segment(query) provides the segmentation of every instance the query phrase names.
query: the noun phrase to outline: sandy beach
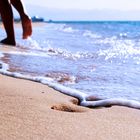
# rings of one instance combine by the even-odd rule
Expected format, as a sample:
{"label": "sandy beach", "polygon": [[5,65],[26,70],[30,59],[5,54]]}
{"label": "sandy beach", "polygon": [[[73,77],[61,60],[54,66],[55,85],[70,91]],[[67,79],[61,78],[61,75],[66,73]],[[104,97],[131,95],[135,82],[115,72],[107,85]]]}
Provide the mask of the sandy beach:
{"label": "sandy beach", "polygon": [[[125,107],[120,107],[116,106],[109,108],[91,109],[84,107],[78,106],[78,100],[72,97],[67,96],[45,85],[27,80],[19,79],[6,76],[0,74],[0,140],[140,140],[140,111],[136,109],[133,109]],[[22,51],[15,48],[10,48],[5,46],[0,49],[1,52],[18,51]]]}
{"label": "sandy beach", "polygon": [[85,140],[94,140],[92,139],[101,140],[136,140],[140,139],[140,121],[139,117],[140,115],[140,111],[135,109],[131,109],[126,107],[116,107],[97,109],[90,109],[83,107],[77,105],[77,99],[67,96],[59,92],[52,89],[45,85],[38,83],[30,81],[0,75],[0,139],[3,140],[78,140],[76,139]]}

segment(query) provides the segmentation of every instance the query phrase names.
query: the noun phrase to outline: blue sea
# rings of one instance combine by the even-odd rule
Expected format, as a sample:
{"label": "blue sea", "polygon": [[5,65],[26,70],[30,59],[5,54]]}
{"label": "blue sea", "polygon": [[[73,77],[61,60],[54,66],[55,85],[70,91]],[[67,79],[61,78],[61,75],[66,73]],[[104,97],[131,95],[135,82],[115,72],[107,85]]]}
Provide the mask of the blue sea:
{"label": "blue sea", "polygon": [[[45,23],[39,26],[34,26],[33,31],[32,37],[26,40],[22,40],[21,37],[22,32],[21,28],[15,28],[17,44],[18,45],[14,48],[18,48],[25,51],[9,53],[11,52],[2,53],[0,61],[7,64],[7,71],[24,75],[29,75],[33,77],[37,77],[47,78],[49,82],[54,82],[69,88],[78,90],[83,92],[87,94],[96,95],[100,97],[107,98],[114,98],[112,97],[130,99],[140,101],[140,21],[86,21],[81,22],[75,21],[67,22],[63,21],[64,22]],[[0,29],[0,39],[3,39],[5,36],[4,30]],[[6,69],[3,68],[1,71]]]}

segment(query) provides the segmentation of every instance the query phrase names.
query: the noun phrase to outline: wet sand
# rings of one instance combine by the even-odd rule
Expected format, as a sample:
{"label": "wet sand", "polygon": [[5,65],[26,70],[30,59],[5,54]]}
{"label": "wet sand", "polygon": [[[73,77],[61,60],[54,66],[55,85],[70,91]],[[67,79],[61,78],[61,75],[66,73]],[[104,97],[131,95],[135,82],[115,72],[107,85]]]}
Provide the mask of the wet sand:
{"label": "wet sand", "polygon": [[67,96],[59,92],[52,89],[45,85],[38,83],[26,80],[18,79],[1,75],[0,76],[0,139],[5,140],[53,140],[78,140],[76,139],[85,140],[94,140],[92,139],[101,140],[138,140],[140,137],[140,111],[135,109],[131,109],[126,107],[116,107],[96,109],[91,109],[83,107],[77,105],[78,101],[75,98]]}

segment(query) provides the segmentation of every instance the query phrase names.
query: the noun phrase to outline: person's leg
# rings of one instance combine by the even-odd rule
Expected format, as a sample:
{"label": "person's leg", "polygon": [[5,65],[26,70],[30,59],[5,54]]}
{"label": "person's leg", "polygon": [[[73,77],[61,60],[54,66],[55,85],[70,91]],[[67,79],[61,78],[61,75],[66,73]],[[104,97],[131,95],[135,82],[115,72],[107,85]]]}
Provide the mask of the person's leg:
{"label": "person's leg", "polygon": [[31,36],[32,32],[32,27],[31,20],[27,14],[26,14],[23,4],[21,0],[11,0],[11,3],[19,13],[21,18],[23,30],[23,39],[29,38],[27,37],[30,36]]}
{"label": "person's leg", "polygon": [[15,39],[14,29],[13,20],[13,12],[10,4],[8,0],[0,0],[0,11],[1,17],[4,25],[5,31],[6,29],[7,38],[3,39],[5,40],[0,41],[1,43],[10,45],[14,45],[16,44]]}

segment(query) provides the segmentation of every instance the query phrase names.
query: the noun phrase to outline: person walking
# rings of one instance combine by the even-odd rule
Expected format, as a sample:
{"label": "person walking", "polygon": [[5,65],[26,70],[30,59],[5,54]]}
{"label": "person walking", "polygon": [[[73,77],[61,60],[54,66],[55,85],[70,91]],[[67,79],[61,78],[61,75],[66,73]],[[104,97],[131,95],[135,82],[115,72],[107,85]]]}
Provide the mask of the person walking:
{"label": "person walking", "polygon": [[30,17],[26,14],[25,9],[21,0],[11,0],[10,2],[7,0],[0,0],[0,12],[1,16],[4,26],[7,36],[6,38],[0,41],[0,43],[6,44],[9,45],[16,45],[14,29],[13,17],[13,13],[11,3],[18,12],[21,18],[22,25],[23,31],[23,36],[22,34],[23,39],[27,39],[28,37],[32,35],[32,23]]}

